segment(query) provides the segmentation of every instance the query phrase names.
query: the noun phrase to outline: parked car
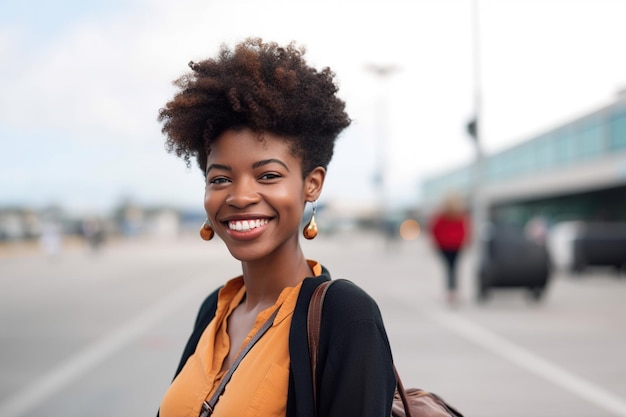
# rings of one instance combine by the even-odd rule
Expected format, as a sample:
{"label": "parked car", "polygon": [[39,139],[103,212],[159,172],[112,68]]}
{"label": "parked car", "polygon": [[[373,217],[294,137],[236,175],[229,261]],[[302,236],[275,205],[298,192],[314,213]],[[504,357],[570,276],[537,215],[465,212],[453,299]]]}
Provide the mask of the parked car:
{"label": "parked car", "polygon": [[528,290],[533,300],[541,300],[549,280],[551,268],[549,255],[545,245],[528,237],[522,228],[503,224],[490,225],[484,238],[478,275],[477,296],[479,301],[484,301],[493,288],[507,288],[516,287]]}
{"label": "parked car", "polygon": [[557,267],[574,272],[581,272],[591,266],[608,266],[613,267],[617,270],[626,270],[626,222],[593,222],[574,221],[560,223],[553,226],[548,235],[548,247]]}

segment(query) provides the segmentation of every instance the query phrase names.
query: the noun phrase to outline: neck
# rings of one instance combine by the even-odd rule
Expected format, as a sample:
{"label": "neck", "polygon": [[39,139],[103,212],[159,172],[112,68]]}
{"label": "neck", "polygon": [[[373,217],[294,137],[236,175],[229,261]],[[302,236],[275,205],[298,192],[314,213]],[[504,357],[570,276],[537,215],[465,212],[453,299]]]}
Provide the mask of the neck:
{"label": "neck", "polygon": [[246,297],[244,303],[245,309],[249,311],[254,310],[262,310],[274,304],[276,300],[284,288],[296,286],[307,277],[312,276],[312,272],[301,249],[298,245],[296,250],[288,256],[282,256],[278,259],[274,258],[255,261],[246,261],[242,262],[243,277],[246,288]]}

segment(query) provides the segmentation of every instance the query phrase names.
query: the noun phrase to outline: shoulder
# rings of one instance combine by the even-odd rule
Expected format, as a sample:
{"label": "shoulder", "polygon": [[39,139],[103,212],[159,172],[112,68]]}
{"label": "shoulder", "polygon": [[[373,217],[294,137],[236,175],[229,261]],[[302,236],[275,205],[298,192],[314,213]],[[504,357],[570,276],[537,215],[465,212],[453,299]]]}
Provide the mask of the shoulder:
{"label": "shoulder", "polygon": [[375,300],[365,291],[360,287],[351,281],[344,279],[336,279],[328,290],[324,302],[322,317],[323,323],[331,324],[333,329],[340,329],[360,323],[368,323],[383,326],[382,319],[379,307]]}
{"label": "shoulder", "polygon": [[193,330],[184,348],[182,356],[175,374],[175,376],[179,374],[187,360],[195,351],[198,342],[202,333],[215,315],[217,304],[217,297],[219,292],[219,288],[207,296],[200,307]]}
{"label": "shoulder", "polygon": [[[345,279],[335,279],[329,288],[324,299],[322,315],[322,324],[324,328],[340,329],[358,321],[364,321],[375,322],[378,326],[382,326],[382,317],[376,301],[365,291],[352,281]],[[306,321],[310,300],[316,288],[324,282],[331,280],[329,272],[324,268],[321,276],[304,279],[293,316],[293,326],[297,329],[301,328],[306,330]]]}
{"label": "shoulder", "polygon": [[374,299],[364,290],[352,281],[345,279],[336,279],[331,286],[330,286],[326,295],[325,305],[336,307],[344,307],[353,310],[367,310],[378,307]]}

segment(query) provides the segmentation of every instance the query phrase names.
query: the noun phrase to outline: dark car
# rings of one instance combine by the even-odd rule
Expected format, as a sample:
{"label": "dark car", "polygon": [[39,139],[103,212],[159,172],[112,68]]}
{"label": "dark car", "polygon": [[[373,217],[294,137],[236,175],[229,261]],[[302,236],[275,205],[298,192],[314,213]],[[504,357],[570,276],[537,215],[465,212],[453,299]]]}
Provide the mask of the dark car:
{"label": "dark car", "polygon": [[604,222],[594,222],[592,223],[581,223],[572,243],[573,247],[573,257],[572,270],[579,272],[590,266],[614,266],[617,270],[626,269],[626,223]]}
{"label": "dark car", "polygon": [[550,230],[548,238],[548,246],[555,266],[564,270],[579,273],[590,267],[599,266],[615,267],[616,271],[626,271],[626,222],[600,222],[566,221],[554,225]]}
{"label": "dark car", "polygon": [[540,300],[548,284],[550,273],[550,259],[548,251],[544,244],[531,239],[527,236],[522,228],[503,224],[495,224],[490,226],[488,231],[483,240],[481,259],[479,266],[477,296],[480,301],[485,300],[493,288],[512,288],[516,287],[527,289],[534,300]]}

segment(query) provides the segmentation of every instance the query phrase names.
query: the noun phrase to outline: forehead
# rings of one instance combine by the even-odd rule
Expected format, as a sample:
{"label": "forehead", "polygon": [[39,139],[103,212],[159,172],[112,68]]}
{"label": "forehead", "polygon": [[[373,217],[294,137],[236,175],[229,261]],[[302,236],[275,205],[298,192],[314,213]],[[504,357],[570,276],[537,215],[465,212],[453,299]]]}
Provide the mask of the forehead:
{"label": "forehead", "polygon": [[221,159],[250,160],[254,160],[263,159],[269,156],[285,159],[292,163],[296,162],[300,162],[293,151],[292,146],[292,142],[286,137],[267,132],[256,132],[247,128],[235,130],[231,129],[226,131],[216,138],[216,139],[211,145],[211,149],[208,157],[208,161],[214,162]]}

